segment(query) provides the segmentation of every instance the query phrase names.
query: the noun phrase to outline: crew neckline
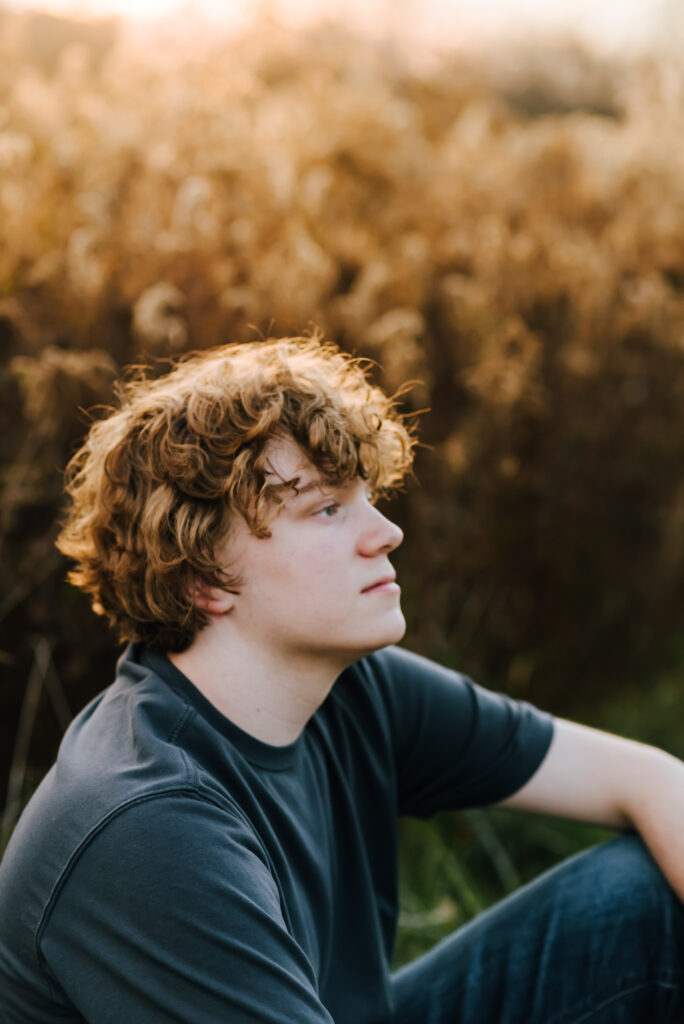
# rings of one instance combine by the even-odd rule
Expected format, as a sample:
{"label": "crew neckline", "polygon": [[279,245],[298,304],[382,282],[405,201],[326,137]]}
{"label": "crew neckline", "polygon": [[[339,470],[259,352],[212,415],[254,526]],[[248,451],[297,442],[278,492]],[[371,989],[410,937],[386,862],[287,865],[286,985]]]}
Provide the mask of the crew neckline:
{"label": "crew neckline", "polygon": [[215,729],[219,732],[252,764],[265,769],[278,771],[291,767],[296,763],[304,738],[305,728],[294,742],[284,745],[271,745],[245,731],[228,718],[210,701],[201,692],[184,673],[165,656],[142,645],[134,644],[129,655],[155,673],[185,702],[189,704]]}

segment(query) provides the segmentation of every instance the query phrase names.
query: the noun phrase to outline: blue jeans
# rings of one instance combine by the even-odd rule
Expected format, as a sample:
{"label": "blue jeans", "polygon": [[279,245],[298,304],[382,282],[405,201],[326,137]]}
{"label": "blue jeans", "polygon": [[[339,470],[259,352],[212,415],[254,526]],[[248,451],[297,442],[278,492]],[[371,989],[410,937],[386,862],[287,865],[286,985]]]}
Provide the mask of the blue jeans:
{"label": "blue jeans", "polygon": [[393,976],[394,1024],[625,1024],[684,1021],[684,906],[676,899],[639,837],[626,835],[580,854],[549,871],[481,915]]}

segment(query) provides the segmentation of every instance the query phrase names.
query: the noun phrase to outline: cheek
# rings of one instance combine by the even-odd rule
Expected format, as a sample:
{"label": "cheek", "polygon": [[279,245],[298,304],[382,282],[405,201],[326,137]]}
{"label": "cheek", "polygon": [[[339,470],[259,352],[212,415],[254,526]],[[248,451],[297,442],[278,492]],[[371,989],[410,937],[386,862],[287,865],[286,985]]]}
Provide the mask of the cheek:
{"label": "cheek", "polygon": [[253,546],[245,561],[245,577],[251,594],[258,600],[279,600],[285,597],[291,600],[293,594],[298,595],[295,601],[315,602],[323,600],[335,594],[337,589],[336,585],[349,577],[353,560],[353,551],[348,549],[340,536],[333,536],[334,530],[323,530],[303,538],[290,536],[278,539],[282,544],[260,547]]}
{"label": "cheek", "polygon": [[353,569],[353,550],[338,537],[334,537],[332,535],[321,538],[315,545],[311,545],[307,551],[302,553],[302,561],[304,570],[312,580],[324,583],[347,580],[351,577]]}
{"label": "cheek", "polygon": [[278,590],[282,593],[284,589],[290,596],[294,596],[294,607],[306,608],[308,615],[325,614],[325,609],[330,609],[333,605],[339,609],[339,605],[349,596],[349,561],[341,556],[339,547],[331,542],[322,540],[298,553],[297,557],[288,560],[278,567]]}

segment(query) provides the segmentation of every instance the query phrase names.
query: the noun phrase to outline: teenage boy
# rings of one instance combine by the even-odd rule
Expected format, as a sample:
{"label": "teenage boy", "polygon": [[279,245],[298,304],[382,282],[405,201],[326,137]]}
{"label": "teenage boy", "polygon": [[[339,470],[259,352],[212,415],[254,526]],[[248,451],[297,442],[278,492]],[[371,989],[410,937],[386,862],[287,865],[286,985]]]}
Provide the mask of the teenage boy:
{"label": "teenage boy", "polygon": [[[127,643],[115,681],[73,721],[51,769],[19,821],[0,870],[0,1017],[5,1024],[169,1024],[383,1024],[512,1024],[681,1020],[684,871],[684,767],[661,751],[560,720],[474,685],[469,679],[395,647],[406,629],[391,557],[403,535],[374,504],[400,483],[411,465],[413,438],[389,398],[368,383],[361,365],[317,339],[285,339],[216,349],[186,360],[160,380],[137,379],[121,388],[119,408],[95,424],[70,468],[71,507],[58,546],[77,563],[71,576]],[[488,804],[551,813],[637,831],[572,859],[484,914],[396,975],[390,969],[397,918],[397,818]]]}

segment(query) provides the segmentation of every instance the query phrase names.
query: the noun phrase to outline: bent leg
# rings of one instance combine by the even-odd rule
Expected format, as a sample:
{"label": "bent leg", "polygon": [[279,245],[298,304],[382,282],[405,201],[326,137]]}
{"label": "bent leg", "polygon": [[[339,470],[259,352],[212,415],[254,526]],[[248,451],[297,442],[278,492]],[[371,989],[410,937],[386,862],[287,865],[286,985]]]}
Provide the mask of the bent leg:
{"label": "bent leg", "polygon": [[543,875],[481,915],[392,977],[395,1024],[624,1024],[684,1021],[684,911],[638,836],[624,836],[579,854]]}

